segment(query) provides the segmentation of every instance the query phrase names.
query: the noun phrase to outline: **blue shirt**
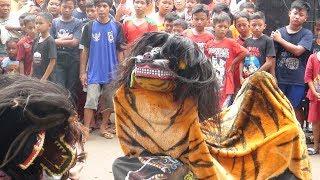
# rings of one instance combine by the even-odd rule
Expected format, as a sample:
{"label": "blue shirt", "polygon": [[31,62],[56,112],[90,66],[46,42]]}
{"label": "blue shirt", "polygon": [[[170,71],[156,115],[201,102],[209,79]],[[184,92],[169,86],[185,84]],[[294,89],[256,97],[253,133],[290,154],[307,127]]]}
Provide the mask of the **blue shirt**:
{"label": "blue shirt", "polygon": [[[117,51],[120,47],[120,45],[123,41],[123,37],[120,24],[112,20],[105,24],[99,22],[96,20],[92,22],[85,25],[82,36],[81,40],[81,44],[85,47],[89,49],[88,62],[88,69],[87,73],[88,77],[88,84],[107,84],[115,78],[116,71],[118,63]],[[89,29],[91,26],[91,32]]]}
{"label": "blue shirt", "polygon": [[298,32],[294,34],[289,34],[286,29],[286,27],[283,27],[278,30],[281,34],[281,37],[285,40],[295,45],[299,45],[305,48],[307,50],[303,54],[299,56],[295,56],[291,53],[286,50],[279,44],[275,42],[275,48],[277,52],[276,55],[276,76],[279,84],[298,85],[304,85],[304,77],[306,66],[307,61],[311,51],[313,39],[313,35],[311,31],[307,29],[303,28]]}
{"label": "blue shirt", "polygon": [[[54,39],[56,39],[64,37],[71,37],[80,40],[81,36],[82,24],[81,20],[80,20],[76,18],[71,18],[73,19],[69,21],[65,21],[60,17],[53,20],[52,25],[51,31],[50,33]],[[72,48],[68,47],[58,47],[57,50],[61,52],[62,51],[70,53],[72,57],[79,57],[80,52],[78,46]],[[74,60],[78,60],[78,58],[73,58]]]}
{"label": "blue shirt", "polygon": [[72,14],[72,16],[80,20],[84,23],[85,22],[87,22],[88,18],[86,12],[82,12],[80,8],[76,8],[76,10],[75,8]]}

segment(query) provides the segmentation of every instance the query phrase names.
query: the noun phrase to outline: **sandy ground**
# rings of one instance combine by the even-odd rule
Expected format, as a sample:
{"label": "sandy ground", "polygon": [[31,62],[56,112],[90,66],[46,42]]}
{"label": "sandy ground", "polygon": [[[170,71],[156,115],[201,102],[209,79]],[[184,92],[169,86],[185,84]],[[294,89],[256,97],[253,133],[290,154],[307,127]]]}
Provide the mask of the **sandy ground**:
{"label": "sandy ground", "polygon": [[[107,140],[99,136],[97,132],[90,136],[89,140],[85,146],[86,150],[88,153],[88,157],[86,165],[82,171],[81,180],[113,180],[112,169],[112,164],[114,160],[118,157],[122,155],[117,139],[115,138],[111,140]],[[311,161],[313,169],[313,180],[320,179],[320,155],[311,157]]]}

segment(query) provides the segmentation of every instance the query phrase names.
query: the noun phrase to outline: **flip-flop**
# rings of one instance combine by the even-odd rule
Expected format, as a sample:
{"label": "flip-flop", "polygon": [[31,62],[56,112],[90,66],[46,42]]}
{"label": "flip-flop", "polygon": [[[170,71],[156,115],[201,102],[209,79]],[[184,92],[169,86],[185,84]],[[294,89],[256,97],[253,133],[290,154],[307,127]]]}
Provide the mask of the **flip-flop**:
{"label": "flip-flop", "polygon": [[108,139],[112,139],[114,137],[112,133],[107,131],[103,131],[105,132],[100,132],[100,136],[105,138]]}
{"label": "flip-flop", "polygon": [[309,155],[314,155],[319,154],[319,149],[309,148],[307,150]]}

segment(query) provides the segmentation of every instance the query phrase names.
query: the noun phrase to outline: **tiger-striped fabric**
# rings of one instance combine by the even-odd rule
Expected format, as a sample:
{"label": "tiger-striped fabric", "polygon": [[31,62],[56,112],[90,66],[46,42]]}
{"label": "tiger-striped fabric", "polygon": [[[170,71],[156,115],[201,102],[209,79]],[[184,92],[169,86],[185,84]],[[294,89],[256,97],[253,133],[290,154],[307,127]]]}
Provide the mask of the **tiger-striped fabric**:
{"label": "tiger-striped fabric", "polygon": [[271,75],[264,72],[258,72],[247,81],[239,92],[233,105],[214,119],[209,119],[199,124],[197,109],[197,102],[190,98],[181,103],[174,102],[172,93],[165,93],[147,90],[142,88],[131,88],[123,86],[117,90],[114,100],[115,106],[117,135],[122,149],[127,156],[139,156],[145,153],[150,153],[156,155],[168,155],[178,159],[187,164],[198,179],[267,179],[279,176],[286,171],[291,171],[298,179],[310,179],[311,175],[309,159],[307,154],[304,135],[295,117],[293,109],[288,101],[279,89]]}

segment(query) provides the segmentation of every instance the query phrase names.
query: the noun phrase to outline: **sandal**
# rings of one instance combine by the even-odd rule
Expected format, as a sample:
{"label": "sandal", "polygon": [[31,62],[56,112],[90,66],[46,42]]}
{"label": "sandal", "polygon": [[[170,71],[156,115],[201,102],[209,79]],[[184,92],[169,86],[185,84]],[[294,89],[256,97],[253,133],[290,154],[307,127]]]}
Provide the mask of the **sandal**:
{"label": "sandal", "polygon": [[113,132],[106,131],[102,131],[104,132],[100,132],[100,136],[105,138],[108,139],[112,139],[114,137],[112,133]]}
{"label": "sandal", "polygon": [[319,149],[309,148],[307,150],[309,155],[314,155],[319,154]]}

